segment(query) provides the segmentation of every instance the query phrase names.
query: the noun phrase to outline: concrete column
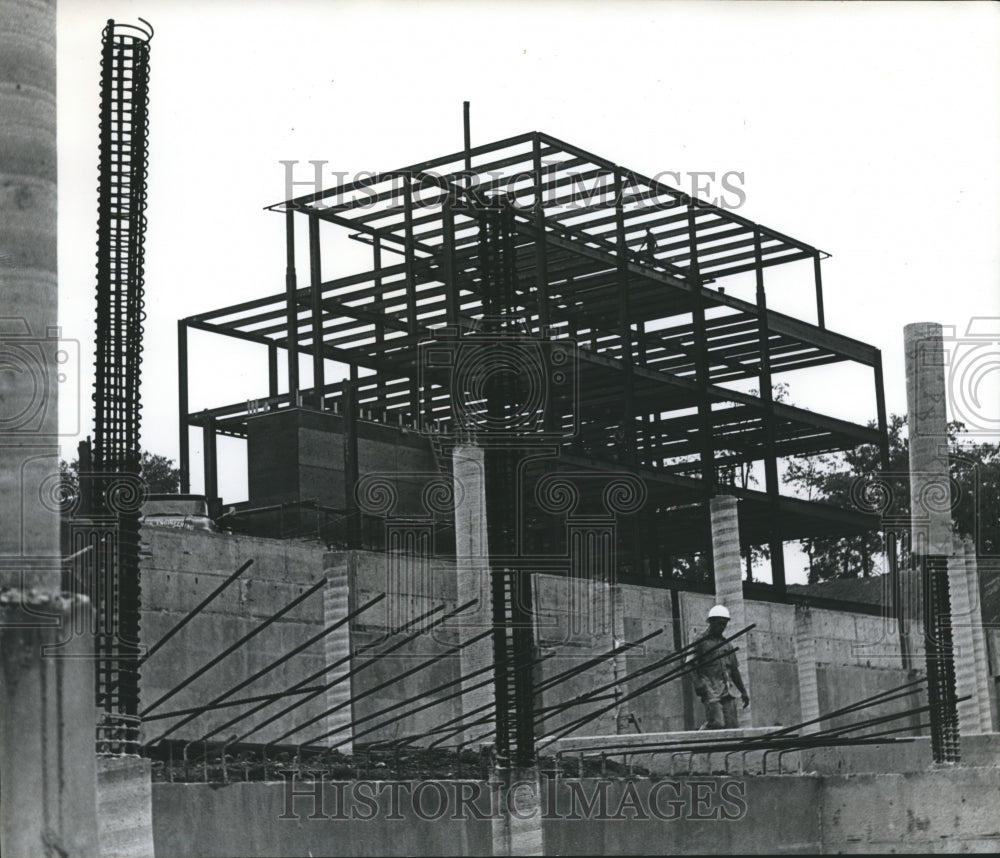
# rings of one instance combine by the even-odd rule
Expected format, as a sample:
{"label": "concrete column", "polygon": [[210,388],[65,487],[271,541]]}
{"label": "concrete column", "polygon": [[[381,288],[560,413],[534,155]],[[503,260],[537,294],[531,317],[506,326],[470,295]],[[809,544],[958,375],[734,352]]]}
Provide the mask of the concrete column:
{"label": "concrete column", "polygon": [[957,706],[948,703],[955,691],[956,682],[950,622],[941,619],[951,613],[950,601],[956,597],[948,579],[953,551],[950,484],[947,438],[947,406],[942,329],[938,323],[913,323],[905,326],[904,337],[908,415],[912,549],[918,560],[918,568],[924,569],[925,643],[929,703],[940,708],[931,712],[932,751],[936,762],[954,762],[960,759]]}
{"label": "concrete column", "polygon": [[[715,579],[716,600],[729,610],[731,619],[726,634],[732,634],[746,627],[748,623],[743,596],[739,530],[736,498],[729,495],[719,495],[710,500],[713,566]],[[736,642],[739,668],[748,692],[752,698],[748,662],[748,639],[746,635]],[[739,713],[742,726],[751,727],[753,723],[751,706]]]}
{"label": "concrete column", "polygon": [[[354,607],[351,592],[354,577],[353,572],[354,554],[328,554],[324,563],[324,574],[328,581],[323,593],[324,605],[324,627],[328,627],[346,616]],[[330,746],[348,755],[353,753],[352,729],[346,727],[353,718],[353,705],[343,705],[352,698],[352,681],[348,679],[331,686],[325,693],[325,708],[342,707],[326,716],[324,731],[339,730],[326,740]],[[344,659],[351,654],[351,640],[350,623],[346,623],[323,638],[325,662],[328,666]],[[323,684],[328,683],[348,673],[352,663],[348,657],[341,665],[322,677]]]}
{"label": "concrete column", "polygon": [[973,619],[972,615],[963,542],[956,536],[953,541],[954,551],[948,563],[951,615],[951,626],[956,678],[956,692],[959,697],[970,695],[969,699],[958,703],[959,727],[962,736],[981,732],[980,704],[977,685],[974,640],[972,625]]}
{"label": "concrete column", "polygon": [[[747,623],[746,607],[743,602],[743,565],[740,560],[740,527],[736,509],[736,499],[731,495],[718,495],[709,502],[712,525],[712,565],[715,571],[715,597],[717,602],[729,609],[730,621],[725,633],[730,634],[746,627]],[[752,701],[753,693],[750,689],[750,669],[747,657],[748,641],[746,634],[733,644],[738,647],[736,655],[744,683]],[[743,727],[753,727],[753,705],[740,712],[740,721]]]}
{"label": "concrete column", "polygon": [[[57,320],[56,0],[0,0],[0,222],[3,226],[0,253],[0,790],[0,853],[5,857],[97,855],[94,680],[92,637],[73,634],[73,611],[91,610],[84,602],[61,599],[58,485],[58,372],[76,373],[79,354],[60,341]],[[80,628],[90,628],[89,616]]]}
{"label": "concrete column", "polygon": [[[947,402],[943,358],[942,329],[938,323],[915,323],[904,326],[909,434],[911,517],[914,529],[914,550],[923,555],[950,555],[952,551],[952,523],[950,511],[947,435]],[[923,545],[917,538],[918,534],[924,535]]]}
{"label": "concrete column", "polygon": [[987,733],[993,731],[993,723],[990,688],[991,681],[982,615],[981,591],[975,545],[971,539],[964,539],[962,546],[966,570],[965,580],[969,596],[969,620],[973,642],[975,687],[979,706],[981,732]]}
{"label": "concrete column", "polygon": [[[800,722],[811,721],[820,716],[816,647],[811,610],[808,606],[799,605],[795,606],[794,626],[794,640],[800,698]],[[813,733],[819,731],[821,724],[817,722],[801,728],[800,733]]]}
{"label": "concrete column", "polygon": [[59,506],[51,501],[58,476],[58,371],[76,372],[77,350],[68,349],[65,371],[58,361],[62,349],[57,328],[56,173],[56,0],[0,0],[0,146],[0,223],[3,227],[0,251],[0,587],[32,587],[59,592]]}
{"label": "concrete column", "polygon": [[[456,446],[452,455],[455,490],[455,519],[457,600],[460,605],[474,598],[479,600],[478,605],[457,618],[460,644],[492,627],[492,610],[487,533],[484,457],[482,448],[469,444]],[[488,714],[492,720],[495,700],[492,671],[482,669],[493,664],[493,647],[491,637],[487,637],[460,650],[459,668],[463,676],[483,670],[471,678],[462,682],[461,712],[472,722]],[[485,732],[488,726],[481,725],[466,728],[455,741],[465,742]]]}
{"label": "concrete column", "polygon": [[[0,772],[2,795],[0,802],[0,833],[3,858],[34,858],[38,856],[85,856],[98,854],[96,788],[94,682],[91,637],[73,634],[73,610],[90,610],[89,605],[46,595],[33,595],[7,590],[0,595]],[[45,614],[55,617],[57,624],[46,623],[39,617]]]}

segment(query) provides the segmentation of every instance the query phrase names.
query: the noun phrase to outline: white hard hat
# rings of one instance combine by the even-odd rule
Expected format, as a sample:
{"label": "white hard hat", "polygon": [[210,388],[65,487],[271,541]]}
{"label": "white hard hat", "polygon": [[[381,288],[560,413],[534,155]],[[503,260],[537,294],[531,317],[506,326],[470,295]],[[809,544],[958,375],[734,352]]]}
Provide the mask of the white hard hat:
{"label": "white hard hat", "polygon": [[715,605],[710,610],[708,614],[708,618],[719,618],[730,619],[730,614],[726,607],[722,605]]}

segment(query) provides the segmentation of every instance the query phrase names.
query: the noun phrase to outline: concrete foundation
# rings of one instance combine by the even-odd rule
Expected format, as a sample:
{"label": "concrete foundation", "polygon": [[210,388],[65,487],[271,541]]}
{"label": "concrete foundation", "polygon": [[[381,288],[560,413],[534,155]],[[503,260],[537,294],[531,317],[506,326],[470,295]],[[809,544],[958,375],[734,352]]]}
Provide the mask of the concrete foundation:
{"label": "concrete foundation", "polygon": [[[997,768],[953,767],[889,774],[674,777],[655,780],[633,778],[541,779],[537,817],[521,820],[525,828],[540,829],[543,855],[783,854],[997,852],[1000,842],[996,805],[1000,774]],[[531,791],[523,784],[510,794],[501,783],[455,782],[326,784],[240,783],[221,788],[198,784],[155,784],[153,791],[155,854],[174,858],[242,854],[263,856],[432,855],[496,855],[496,808],[507,801],[529,817],[534,809],[522,803]],[[419,792],[421,811],[413,810],[413,792]]]}
{"label": "concrete foundation", "polygon": [[504,796],[505,800],[500,802],[492,821],[492,856],[540,856],[546,854],[543,850],[543,788],[537,768],[527,769],[516,769],[505,773],[496,786],[498,793]]}
{"label": "concrete foundation", "polygon": [[152,787],[149,761],[136,757],[100,757],[98,761],[98,832],[101,858],[148,858],[154,854],[152,819]]}

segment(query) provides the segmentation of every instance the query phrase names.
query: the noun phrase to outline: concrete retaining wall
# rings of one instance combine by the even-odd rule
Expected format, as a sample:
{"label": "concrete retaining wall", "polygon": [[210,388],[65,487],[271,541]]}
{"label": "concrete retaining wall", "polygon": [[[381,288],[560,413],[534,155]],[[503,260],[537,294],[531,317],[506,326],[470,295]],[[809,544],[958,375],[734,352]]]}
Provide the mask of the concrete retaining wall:
{"label": "concrete retaining wall", "polygon": [[[898,774],[766,776],[744,778],[706,777],[651,780],[542,779],[541,798],[544,855],[589,854],[621,855],[887,852],[996,852],[1000,847],[1000,817],[995,813],[1000,792],[1000,771],[996,768],[955,768]],[[412,795],[417,783],[405,784],[392,814],[392,789],[369,781],[362,790],[373,798],[357,802],[358,785],[326,783],[320,799],[307,784],[297,784],[289,805],[289,786],[281,783],[247,783],[216,787],[200,784],[153,784],[154,838],[157,858],[234,855],[278,856],[307,855],[492,855],[491,821],[490,789],[478,782],[429,782],[421,785],[423,818],[413,810]],[[455,797],[463,789],[478,797],[462,809]],[[347,794],[347,806],[368,819],[353,818],[338,801]]]}
{"label": "concrete retaining wall", "polygon": [[[346,562],[347,553],[328,553],[321,544],[187,530],[148,527],[143,529],[143,640],[153,643],[243,562],[253,557],[255,563],[142,669],[142,702],[149,704],[320,579],[326,569]],[[571,613],[587,601],[575,597],[570,588],[591,586],[565,577],[537,574],[534,581],[539,654],[552,655],[537,668],[538,682],[659,629],[661,634],[616,660],[608,659],[540,695],[539,707],[566,702],[664,658],[699,635],[715,597],[688,592],[678,593],[679,619],[675,624],[670,590],[632,585],[594,588],[595,599],[587,617]],[[350,605],[357,606],[384,592],[387,599],[352,623],[350,644],[354,651],[387,639],[388,631],[439,604],[455,609],[458,589],[453,562],[434,559],[414,560],[398,553],[351,552]],[[906,681],[896,639],[880,618],[814,609],[820,710],[829,711]],[[792,724],[800,720],[799,688],[794,657],[794,607],[747,601],[747,618],[757,627],[739,642],[749,655],[749,681],[754,727]],[[358,672],[352,681],[352,718],[364,718],[456,679],[460,672],[459,654],[443,655],[459,638],[455,620]],[[196,705],[228,689],[321,630],[324,598],[319,592],[166,703],[160,712]],[[643,733],[695,729],[704,718],[687,677],[655,688],[590,722],[584,731],[590,734],[636,733],[634,717]],[[328,656],[321,642],[238,694],[248,696],[277,692],[325,666]],[[423,732],[460,714],[458,697],[364,736],[364,742]],[[250,738],[265,742],[323,712],[325,696],[320,696]],[[219,726],[241,710],[228,708],[201,716],[174,736],[192,740]],[[573,718],[608,705],[607,699],[552,716],[541,728],[549,735]],[[665,667],[621,687],[626,694],[669,669]],[[146,723],[145,737],[159,735],[171,720]],[[402,676],[423,658],[436,658],[433,664],[410,676]],[[895,701],[869,713],[883,714],[903,708],[909,701]],[[299,742],[323,731],[319,726],[292,737]],[[368,659],[354,656],[350,666],[357,671]],[[370,696],[364,693],[382,683],[386,686]],[[272,706],[250,725],[278,710]],[[372,717],[365,728],[385,719]]]}

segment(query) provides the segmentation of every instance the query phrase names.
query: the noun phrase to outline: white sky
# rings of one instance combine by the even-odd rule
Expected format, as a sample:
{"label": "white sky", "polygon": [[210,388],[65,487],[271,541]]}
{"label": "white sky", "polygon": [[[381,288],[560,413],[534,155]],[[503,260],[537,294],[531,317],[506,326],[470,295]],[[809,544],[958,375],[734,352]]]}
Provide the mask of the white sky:
{"label": "white sky", "polygon": [[[906,410],[901,333],[907,321],[937,321],[964,334],[973,317],[993,317],[987,326],[1000,335],[1000,291],[997,283],[1000,216],[1000,7],[994,3],[946,4],[595,2],[220,2],[59,0],[59,217],[60,313],[64,336],[82,341],[79,407],[66,391],[61,403],[65,458],[75,455],[77,412],[82,436],[90,432],[95,268],[100,35],[107,18],[133,24],[139,15],[152,23],[145,357],[143,367],[143,447],[177,458],[176,319],[284,290],[283,219],[261,208],[285,197],[283,160],[298,159],[308,179],[308,160],[326,160],[329,172],[390,169],[462,148],[462,100],[471,100],[473,145],[539,129],[643,173],[708,171],[744,173],[742,215],[831,252],[823,268],[827,327],[882,349],[889,412]],[[192,410],[267,394],[264,349],[241,350],[227,339],[191,333]],[[791,402],[861,422],[876,414],[867,373],[860,398],[853,378],[819,372],[792,385]],[[812,321],[812,281],[808,267],[800,279],[776,276],[768,284],[770,304]],[[992,370],[979,390],[993,398],[966,407],[996,428],[1000,410],[1000,371]],[[192,490],[200,490],[200,446],[193,434]],[[242,500],[240,479],[223,477],[226,501]],[[345,257],[344,268],[324,260],[324,278],[361,269]]]}

